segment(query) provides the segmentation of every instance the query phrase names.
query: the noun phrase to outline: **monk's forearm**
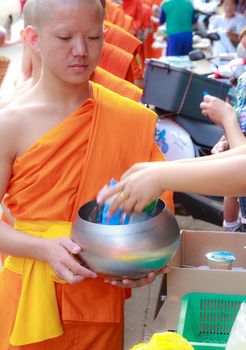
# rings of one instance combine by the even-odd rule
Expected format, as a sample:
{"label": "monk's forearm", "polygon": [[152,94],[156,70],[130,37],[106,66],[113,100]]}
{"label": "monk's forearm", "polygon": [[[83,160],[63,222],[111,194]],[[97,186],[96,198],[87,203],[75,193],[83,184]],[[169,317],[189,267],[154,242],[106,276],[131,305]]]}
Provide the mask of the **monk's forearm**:
{"label": "monk's forearm", "polygon": [[238,155],[233,157],[228,157],[223,159],[219,159],[215,162],[214,160],[201,161],[181,162],[167,162],[162,165],[160,169],[160,179],[163,190],[168,190],[180,192],[190,192],[209,195],[230,195],[235,196],[242,195],[246,195],[246,183],[245,179],[246,161],[246,155]]}
{"label": "monk's forearm", "polygon": [[45,249],[47,243],[45,239],[28,235],[20,231],[15,230],[9,225],[1,221],[0,224],[0,251],[5,254],[13,256],[34,258],[41,260],[45,260]]}

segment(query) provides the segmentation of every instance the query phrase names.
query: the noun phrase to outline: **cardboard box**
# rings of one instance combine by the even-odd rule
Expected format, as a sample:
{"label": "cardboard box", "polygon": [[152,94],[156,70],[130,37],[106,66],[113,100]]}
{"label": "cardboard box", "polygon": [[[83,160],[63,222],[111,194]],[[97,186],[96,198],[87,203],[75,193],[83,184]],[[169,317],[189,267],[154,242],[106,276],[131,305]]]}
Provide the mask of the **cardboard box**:
{"label": "cardboard box", "polygon": [[[181,242],[179,250],[169,265],[171,267],[170,271],[167,275],[167,299],[162,308],[159,315],[163,321],[163,328],[166,330],[176,330],[178,322],[182,296],[187,293],[196,292],[216,293],[246,295],[246,248],[246,233],[233,233],[217,231],[181,231]],[[197,267],[207,265],[206,252],[217,250],[233,252],[236,256],[236,261],[233,263],[232,268],[245,268],[245,270],[222,270],[200,269]]]}

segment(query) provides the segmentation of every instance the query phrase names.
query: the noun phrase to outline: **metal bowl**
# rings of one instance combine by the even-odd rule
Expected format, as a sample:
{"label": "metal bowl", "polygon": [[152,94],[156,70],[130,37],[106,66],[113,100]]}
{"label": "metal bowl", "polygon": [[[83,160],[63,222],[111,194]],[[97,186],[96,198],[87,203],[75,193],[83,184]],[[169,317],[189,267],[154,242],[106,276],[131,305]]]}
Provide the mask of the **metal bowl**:
{"label": "metal bowl", "polygon": [[170,212],[162,200],[158,200],[153,217],[141,222],[124,225],[104,225],[88,221],[92,213],[97,207],[96,201],[92,201],[87,203],[81,207],[75,220],[72,227],[72,240],[82,247],[82,251],[78,254],[78,258],[84,266],[85,265],[100,275],[103,275],[113,279],[120,279],[124,278],[137,279],[145,276],[151,271],[159,270],[169,262],[176,252],[179,244],[180,234],[178,225],[175,218]]}

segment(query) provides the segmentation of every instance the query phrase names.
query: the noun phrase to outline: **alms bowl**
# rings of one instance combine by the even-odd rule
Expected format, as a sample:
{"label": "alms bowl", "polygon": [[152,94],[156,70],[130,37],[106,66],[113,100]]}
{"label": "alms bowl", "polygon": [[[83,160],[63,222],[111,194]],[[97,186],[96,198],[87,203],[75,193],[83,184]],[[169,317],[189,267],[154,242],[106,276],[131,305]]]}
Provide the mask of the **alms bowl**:
{"label": "alms bowl", "polygon": [[92,212],[95,211],[97,204],[95,200],[87,203],[81,207],[75,220],[72,227],[72,240],[82,247],[81,251],[78,255],[79,261],[100,275],[106,276],[112,279],[121,279],[123,278],[136,279],[146,276],[149,272],[159,270],[167,264],[172,258],[176,252],[179,244],[180,236],[179,228],[175,218],[170,212],[162,200],[158,200],[153,216],[144,221],[125,225],[105,225],[88,221]]}

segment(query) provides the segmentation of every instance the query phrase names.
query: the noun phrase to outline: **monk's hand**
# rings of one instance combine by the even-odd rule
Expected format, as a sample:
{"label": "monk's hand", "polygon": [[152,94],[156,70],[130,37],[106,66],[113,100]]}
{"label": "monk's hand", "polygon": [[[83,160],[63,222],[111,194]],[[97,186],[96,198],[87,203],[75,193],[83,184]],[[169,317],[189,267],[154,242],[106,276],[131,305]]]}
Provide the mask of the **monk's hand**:
{"label": "monk's hand", "polygon": [[44,240],[45,246],[45,250],[44,259],[52,268],[57,277],[64,280],[70,284],[78,283],[88,278],[95,278],[98,276],[94,272],[82,266],[74,259],[72,255],[80,252],[81,248],[70,239],[66,237],[62,237],[57,239],[50,239]]}
{"label": "monk's hand", "polygon": [[161,270],[153,272],[150,272],[146,277],[136,280],[124,279],[121,281],[115,280],[111,281],[106,279],[105,282],[105,283],[109,283],[115,286],[117,286],[123,288],[138,288],[153,283],[157,276],[161,274],[165,274],[169,272],[169,270],[168,266],[166,266],[161,269]]}

